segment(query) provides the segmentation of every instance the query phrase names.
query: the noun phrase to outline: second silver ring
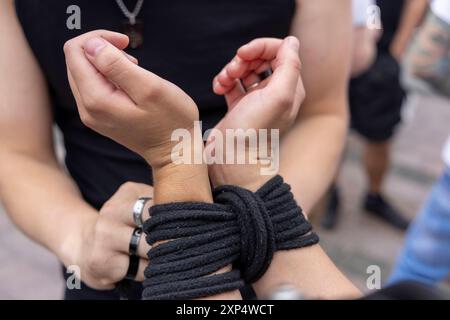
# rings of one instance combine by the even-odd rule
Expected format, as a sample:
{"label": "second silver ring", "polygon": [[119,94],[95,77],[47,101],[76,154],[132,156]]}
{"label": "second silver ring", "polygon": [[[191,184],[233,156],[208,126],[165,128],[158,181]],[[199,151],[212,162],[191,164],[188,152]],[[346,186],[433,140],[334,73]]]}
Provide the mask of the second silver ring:
{"label": "second silver ring", "polygon": [[145,205],[149,200],[152,200],[152,197],[140,197],[136,202],[133,207],[133,219],[137,227],[142,228],[144,223],[142,219],[142,216]]}

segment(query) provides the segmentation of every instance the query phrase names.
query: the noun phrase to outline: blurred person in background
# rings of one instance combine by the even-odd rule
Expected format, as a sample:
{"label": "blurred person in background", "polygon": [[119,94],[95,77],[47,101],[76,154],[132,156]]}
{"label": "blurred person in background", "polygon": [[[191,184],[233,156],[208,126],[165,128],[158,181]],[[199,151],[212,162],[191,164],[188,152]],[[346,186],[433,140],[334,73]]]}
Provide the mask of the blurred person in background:
{"label": "blurred person in background", "polygon": [[[293,126],[281,139],[280,172],[291,186],[297,201],[308,212],[329,185],[339,161],[347,128],[347,80],[350,67],[351,15],[350,1],[308,0],[185,1],[157,2],[152,1],[2,0],[0,4],[0,196],[11,219],[25,234],[54,253],[65,266],[79,265],[85,282],[80,290],[66,290],[65,299],[115,299],[119,297],[113,286],[125,276],[128,257],[126,250],[133,230],[132,209],[138,198],[152,196],[152,180],[149,168],[143,159],[124,147],[90,130],[81,122],[67,78],[63,48],[65,41],[92,30],[105,29],[131,34],[131,47],[126,51],[138,59],[139,65],[182,87],[198,104],[204,131],[211,128],[228,112],[225,100],[212,92],[211,83],[216,73],[233,57],[240,46],[255,38],[264,37],[284,38],[290,34],[299,37],[303,80],[307,97]],[[59,165],[55,156],[52,128],[54,122],[61,130],[66,151],[65,162],[67,171]],[[65,27],[74,4],[81,8],[81,29]],[[141,258],[139,269],[140,281],[147,259],[147,247],[143,236],[138,253]],[[139,298],[142,290],[141,283],[135,282],[132,297]],[[127,44],[116,39],[124,49]]]}
{"label": "blurred person in background", "polygon": [[[376,12],[371,11],[371,6],[375,6],[375,0],[353,0],[352,3],[353,29],[352,54],[352,60],[351,77],[354,78],[368,70],[375,60],[377,52],[376,45],[380,35],[380,31],[375,28],[376,21],[369,21],[372,19],[378,19],[379,17],[369,15],[369,13],[375,14]],[[375,23],[372,27],[368,27],[370,23]]]}
{"label": "blurred person in background", "polygon": [[[444,280],[450,275],[450,135],[448,141],[443,151],[443,158],[445,166],[444,172],[435,184],[419,214],[414,220],[407,233],[404,246],[399,256],[388,283],[392,284],[400,281],[409,280],[435,285]],[[450,108],[449,82],[450,74],[450,0],[433,0],[429,13],[415,40],[407,59],[409,75],[425,83],[438,94],[446,98]],[[430,112],[433,106],[429,106]]]}
{"label": "blurred person in background", "polygon": [[[376,45],[376,59],[368,70],[355,67],[361,64],[360,60],[364,61],[371,54],[359,55],[354,55],[354,67],[353,77],[350,83],[349,97],[351,120],[351,127],[364,138],[363,162],[368,184],[363,206],[366,212],[370,213],[391,225],[401,230],[407,230],[408,222],[397,209],[393,207],[383,194],[383,183],[389,167],[390,147],[395,130],[401,119],[401,110],[405,97],[405,92],[400,83],[401,70],[400,65],[404,53],[409,43],[415,29],[421,21],[427,6],[427,0],[378,0],[376,4],[380,7],[382,29],[382,33]],[[322,221],[322,227],[329,229],[335,228],[338,217],[340,200],[338,187],[334,184],[329,193],[329,198]],[[369,43],[375,39],[370,32],[365,31],[365,40],[356,43],[354,50],[359,50],[361,43]],[[355,11],[355,16],[359,15]]]}

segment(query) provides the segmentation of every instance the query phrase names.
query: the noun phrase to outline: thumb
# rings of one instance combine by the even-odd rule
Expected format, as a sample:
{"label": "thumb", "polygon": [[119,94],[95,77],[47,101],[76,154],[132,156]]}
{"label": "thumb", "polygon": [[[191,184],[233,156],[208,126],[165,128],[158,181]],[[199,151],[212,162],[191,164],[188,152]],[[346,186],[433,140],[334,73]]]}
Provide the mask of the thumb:
{"label": "thumb", "polygon": [[126,55],[120,50],[109,42],[100,37],[96,37],[90,39],[85,42],[84,47],[85,54],[88,59],[103,76],[120,88],[126,93],[137,103],[144,100],[149,93],[149,90],[142,90],[142,85],[148,83],[155,83],[158,77],[152,73],[138,66],[130,57]]}
{"label": "thumb", "polygon": [[290,96],[294,97],[301,74],[301,63],[299,53],[299,42],[297,38],[290,35],[289,37],[285,38],[277,53],[277,56],[273,66],[273,73],[271,81],[267,84],[267,89],[279,95],[286,96]]}

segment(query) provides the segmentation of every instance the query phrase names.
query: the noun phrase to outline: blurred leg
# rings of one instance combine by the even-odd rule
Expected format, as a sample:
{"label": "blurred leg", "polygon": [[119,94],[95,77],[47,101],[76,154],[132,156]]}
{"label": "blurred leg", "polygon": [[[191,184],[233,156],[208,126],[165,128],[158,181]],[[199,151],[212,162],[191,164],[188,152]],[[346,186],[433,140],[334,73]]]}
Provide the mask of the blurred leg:
{"label": "blurred leg", "polygon": [[383,142],[369,142],[367,143],[364,155],[364,165],[368,179],[368,192],[365,199],[364,206],[367,212],[368,212],[383,220],[393,226],[401,230],[407,230],[409,223],[395,207],[391,205],[389,201],[382,195],[382,187],[385,176],[389,168],[390,160],[390,140]]}
{"label": "blurred leg", "polygon": [[365,149],[363,163],[364,161],[364,165],[368,179],[369,192],[377,194],[381,193],[384,177],[387,171],[389,166],[390,152],[390,141],[386,142],[375,143],[367,142]]}

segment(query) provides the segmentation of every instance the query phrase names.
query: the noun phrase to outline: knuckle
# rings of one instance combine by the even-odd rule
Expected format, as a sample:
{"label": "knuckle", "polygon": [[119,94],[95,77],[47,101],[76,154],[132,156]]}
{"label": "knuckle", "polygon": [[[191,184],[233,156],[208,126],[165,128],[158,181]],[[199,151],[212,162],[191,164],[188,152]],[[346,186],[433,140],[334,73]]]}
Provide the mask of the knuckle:
{"label": "knuckle", "polygon": [[102,216],[109,216],[111,213],[114,206],[113,199],[112,201],[111,199],[104,203],[99,213]]}
{"label": "knuckle", "polygon": [[300,73],[302,68],[302,64],[299,56],[297,55],[295,55],[291,60],[291,64],[290,62],[292,69],[293,69],[297,72]]}
{"label": "knuckle", "polygon": [[289,106],[293,104],[293,98],[291,94],[279,92],[275,94],[274,94],[273,98],[276,105],[283,107]]}
{"label": "knuckle", "polygon": [[126,59],[124,55],[120,54],[106,54],[104,58],[100,60],[100,64],[101,66],[102,72],[106,77],[111,78],[117,78],[122,76],[126,74],[127,70],[128,69],[124,68],[125,62],[124,60]]}
{"label": "knuckle", "polygon": [[113,283],[114,282],[109,279],[105,277],[100,277],[98,281],[102,286],[107,287]]}
{"label": "knuckle", "polygon": [[109,227],[105,225],[106,224],[102,221],[106,219],[99,219],[95,227],[94,233],[94,250],[100,248],[109,238]]}
{"label": "knuckle", "polygon": [[91,90],[93,91],[87,93],[82,96],[82,100],[83,104],[88,111],[94,112],[102,110],[105,107],[107,103],[106,99],[104,95],[99,93],[95,90]]}
{"label": "knuckle", "polygon": [[158,100],[161,96],[161,85],[157,82],[155,81],[152,85],[147,87],[144,95],[145,99],[149,101],[153,101]]}
{"label": "knuckle", "polygon": [[132,191],[136,190],[136,183],[128,181],[126,182],[120,186],[118,191],[126,193],[128,192],[132,192]]}
{"label": "knuckle", "polygon": [[73,39],[69,39],[71,40],[68,40],[64,43],[63,50],[66,55],[70,54],[71,50],[72,52],[73,44],[74,40]]}
{"label": "knuckle", "polygon": [[80,112],[80,119],[82,123],[86,126],[90,128],[95,126],[95,124],[96,124],[94,120],[88,113],[84,112]]}

